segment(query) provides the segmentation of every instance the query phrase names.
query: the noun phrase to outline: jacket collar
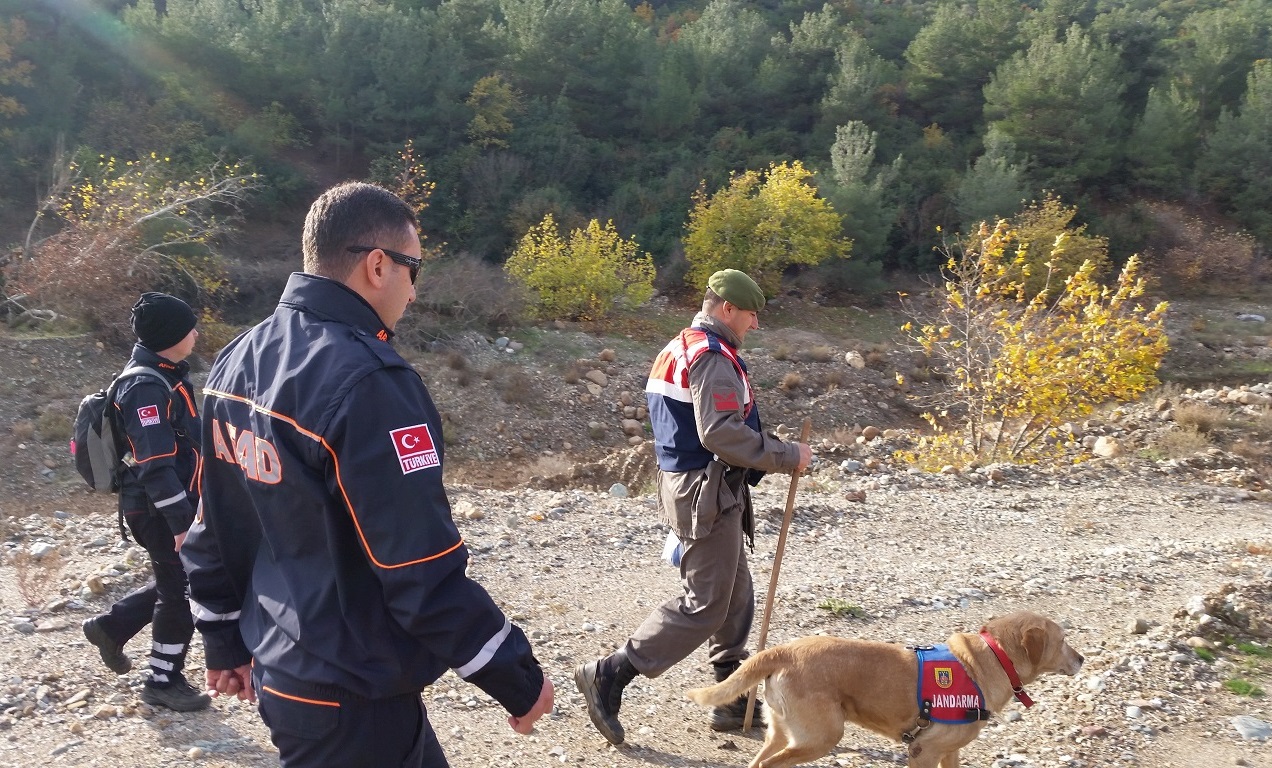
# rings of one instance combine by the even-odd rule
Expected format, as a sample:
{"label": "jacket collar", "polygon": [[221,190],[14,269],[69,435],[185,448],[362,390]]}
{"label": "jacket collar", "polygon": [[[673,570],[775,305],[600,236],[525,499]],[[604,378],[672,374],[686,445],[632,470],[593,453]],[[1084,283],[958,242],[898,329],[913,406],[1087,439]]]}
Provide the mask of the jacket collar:
{"label": "jacket collar", "polygon": [[373,307],[359,294],[345,285],[329,278],[302,272],[296,272],[291,274],[279,302],[280,306],[287,306],[316,315],[325,319],[346,324],[384,341],[390,340],[395,334],[383,324]]}
{"label": "jacket collar", "polygon": [[136,343],[132,349],[131,361],[160,371],[175,384],[185,378],[189,370],[189,362],[185,360],[175,363],[157,354],[140,343]]}
{"label": "jacket collar", "polygon": [[736,351],[740,347],[740,342],[735,333],[725,324],[707,313],[699,312],[694,318],[691,324],[694,327],[701,328],[714,334],[726,342]]}

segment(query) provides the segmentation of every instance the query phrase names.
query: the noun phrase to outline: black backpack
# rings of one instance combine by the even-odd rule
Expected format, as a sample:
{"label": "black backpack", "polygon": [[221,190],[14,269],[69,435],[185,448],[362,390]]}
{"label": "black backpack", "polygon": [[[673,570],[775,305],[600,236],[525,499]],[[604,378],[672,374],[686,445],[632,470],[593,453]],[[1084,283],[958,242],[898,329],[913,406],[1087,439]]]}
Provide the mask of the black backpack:
{"label": "black backpack", "polygon": [[122,431],[116,422],[114,400],[119,383],[126,378],[133,376],[147,376],[160,381],[171,391],[171,385],[161,372],[146,366],[136,365],[124,370],[109,386],[85,397],[80,403],[74,421],[70,450],[78,471],[92,490],[116,493],[120,488],[120,472],[124,465],[123,458],[127,451],[122,449]]}

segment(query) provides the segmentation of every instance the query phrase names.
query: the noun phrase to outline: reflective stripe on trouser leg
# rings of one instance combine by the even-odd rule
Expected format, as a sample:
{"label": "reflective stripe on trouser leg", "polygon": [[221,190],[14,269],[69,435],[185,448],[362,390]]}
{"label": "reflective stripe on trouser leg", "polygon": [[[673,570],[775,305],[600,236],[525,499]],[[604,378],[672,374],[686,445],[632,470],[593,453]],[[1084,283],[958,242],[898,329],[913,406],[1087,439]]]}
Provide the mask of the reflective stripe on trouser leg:
{"label": "reflective stripe on trouser leg", "polygon": [[153,681],[161,685],[169,682],[182,671],[194,627],[188,600],[188,580],[175,547],[175,539],[165,519],[153,511],[126,514],[126,519],[137,543],[146,548],[155,580],[155,599],[152,620],[152,643],[150,665]]}
{"label": "reflective stripe on trouser leg", "polygon": [[149,662],[152,679],[159,684],[170,682],[172,673],[179,672],[183,665],[187,647],[183,644],[168,644],[153,642]]}

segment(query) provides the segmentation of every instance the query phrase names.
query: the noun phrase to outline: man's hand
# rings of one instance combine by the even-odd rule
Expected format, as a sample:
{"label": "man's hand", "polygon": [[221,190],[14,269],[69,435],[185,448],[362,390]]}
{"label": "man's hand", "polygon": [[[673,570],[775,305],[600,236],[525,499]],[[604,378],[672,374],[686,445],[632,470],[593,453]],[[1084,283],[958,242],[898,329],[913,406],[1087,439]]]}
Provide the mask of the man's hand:
{"label": "man's hand", "polygon": [[182,533],[174,535],[174,549],[179,552],[186,537],[188,532],[182,532]]}
{"label": "man's hand", "polygon": [[805,443],[797,443],[800,454],[799,464],[795,469],[795,473],[801,473],[810,465],[812,458],[812,454],[811,447]]}
{"label": "man's hand", "polygon": [[246,665],[230,670],[206,670],[207,691],[211,697],[216,697],[223,694],[236,696],[240,700],[255,702],[257,698],[251,682],[251,665]]}
{"label": "man's hand", "polygon": [[532,732],[534,723],[541,717],[551,712],[554,706],[554,688],[549,678],[545,675],[542,689],[537,701],[529,712],[520,717],[509,716],[508,721],[511,728],[519,734],[526,735]]}

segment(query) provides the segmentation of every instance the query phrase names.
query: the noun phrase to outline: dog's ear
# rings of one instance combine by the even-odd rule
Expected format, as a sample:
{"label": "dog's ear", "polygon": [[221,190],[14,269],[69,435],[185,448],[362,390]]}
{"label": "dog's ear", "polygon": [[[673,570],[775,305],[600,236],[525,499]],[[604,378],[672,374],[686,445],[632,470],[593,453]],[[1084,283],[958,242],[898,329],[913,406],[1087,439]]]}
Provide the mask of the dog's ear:
{"label": "dog's ear", "polygon": [[1042,660],[1046,645],[1047,637],[1047,632],[1044,627],[1034,626],[1026,629],[1023,634],[1022,643],[1027,656],[1032,666],[1037,668]]}

